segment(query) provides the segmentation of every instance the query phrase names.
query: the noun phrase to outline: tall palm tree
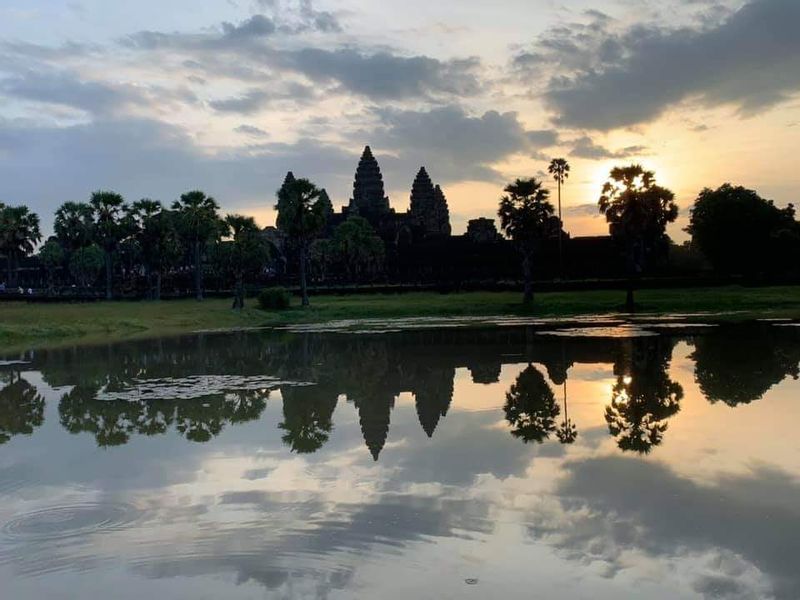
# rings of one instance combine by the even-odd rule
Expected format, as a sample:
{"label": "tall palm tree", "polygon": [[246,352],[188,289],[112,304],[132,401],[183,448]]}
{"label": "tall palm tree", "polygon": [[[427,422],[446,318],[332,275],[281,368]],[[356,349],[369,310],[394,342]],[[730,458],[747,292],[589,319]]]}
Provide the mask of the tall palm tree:
{"label": "tall palm tree", "polygon": [[55,211],[54,230],[56,237],[66,252],[70,254],[81,248],[88,246],[93,242],[94,219],[92,207],[88,203],[65,202]]}
{"label": "tall palm tree", "polygon": [[109,191],[97,191],[92,194],[89,204],[92,208],[94,216],[94,237],[96,242],[104,251],[106,299],[110,300],[113,296],[113,263],[114,255],[120,242],[126,235],[127,229],[124,217],[127,211],[127,207],[122,196],[117,193]]}
{"label": "tall palm tree", "polygon": [[224,221],[230,236],[228,258],[227,262],[235,281],[235,295],[233,308],[239,310],[244,309],[244,280],[246,275],[256,273],[263,268],[269,258],[268,246],[253,218],[241,215],[233,214],[226,216]]}
{"label": "tall palm tree", "polygon": [[616,167],[611,171],[609,179],[603,186],[602,194],[598,202],[600,212],[605,215],[611,235],[623,250],[626,262],[627,282],[626,308],[631,313],[634,309],[634,282],[642,273],[649,262],[666,252],[669,240],[666,231],[667,225],[677,220],[678,210],[672,191],[656,184],[654,172],[645,170],[641,165],[634,164],[626,167]]}
{"label": "tall palm tree", "polygon": [[532,272],[532,260],[542,241],[550,234],[553,224],[554,209],[548,200],[550,192],[543,187],[542,182],[533,177],[529,179],[519,179],[505,187],[506,195],[501,198],[498,212],[501,222],[501,228],[512,241],[522,255],[522,266],[524,281],[524,303],[531,303],[533,299]]}
{"label": "tall palm tree", "polygon": [[561,196],[561,188],[563,184],[569,176],[570,166],[566,159],[562,158],[555,158],[551,160],[548,169],[549,173],[553,176],[558,185],[558,217],[560,225],[558,235],[559,265],[559,273],[561,278],[564,278],[563,260],[562,235],[563,226]]}
{"label": "tall palm tree", "polygon": [[203,300],[203,273],[202,269],[203,249],[208,242],[219,237],[222,231],[221,220],[218,213],[219,206],[215,199],[198,190],[194,190],[181,195],[180,200],[175,201],[172,206],[173,210],[178,211],[179,226],[182,238],[190,251],[194,274],[195,295],[197,300]]}
{"label": "tall palm tree", "polygon": [[175,221],[175,213],[164,209],[163,205],[157,201],[145,198],[133,203],[131,210],[131,217],[136,223],[136,237],[141,250],[141,256],[148,288],[148,297],[154,300],[161,300],[161,283],[163,272],[170,266],[175,264],[179,258],[181,249],[178,237]]}
{"label": "tall palm tree", "polygon": [[10,286],[17,286],[19,261],[22,256],[26,256],[32,253],[36,245],[41,239],[40,224],[38,215],[30,211],[27,206],[10,206],[0,205],[0,249],[6,256],[8,281]]}
{"label": "tall palm tree", "polygon": [[275,208],[278,212],[276,224],[279,230],[285,233],[298,252],[300,284],[302,296],[302,306],[309,306],[309,301],[307,287],[307,272],[308,252],[311,244],[324,228],[328,214],[329,201],[326,202],[321,190],[307,179],[295,179],[290,173],[277,193],[278,201]]}

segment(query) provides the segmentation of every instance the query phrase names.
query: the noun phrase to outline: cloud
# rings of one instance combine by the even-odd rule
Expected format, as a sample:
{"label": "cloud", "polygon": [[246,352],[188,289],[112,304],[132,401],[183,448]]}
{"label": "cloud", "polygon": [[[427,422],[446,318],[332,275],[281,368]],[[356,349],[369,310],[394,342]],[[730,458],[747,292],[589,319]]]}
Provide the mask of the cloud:
{"label": "cloud", "polygon": [[209,101],[209,106],[219,112],[225,112],[247,114],[255,113],[264,108],[271,102],[275,100],[290,100],[297,104],[301,103],[313,98],[314,92],[313,88],[296,82],[291,82],[282,89],[273,89],[268,91],[261,89],[252,89],[241,95],[222,99]]}
{"label": "cloud", "polygon": [[[621,568],[633,551],[660,558],[685,557],[694,563],[698,556],[718,557],[709,568],[715,573],[699,575],[693,585],[698,592],[727,591],[730,598],[797,598],[800,593],[800,580],[793,551],[800,531],[800,483],[785,472],[762,464],[749,474],[727,476],[701,484],[678,475],[663,465],[615,456],[566,463],[567,476],[557,489],[568,507],[567,523],[548,523],[546,518],[531,530],[538,537],[544,537],[576,560],[607,560],[612,572]],[[755,578],[764,576],[773,593],[758,588],[765,583]]]}
{"label": "cloud", "polygon": [[527,136],[531,143],[538,147],[550,147],[559,144],[559,135],[557,131],[553,129],[548,129],[546,130],[533,130],[527,132]]}
{"label": "cloud", "polygon": [[501,113],[489,110],[480,116],[471,116],[458,106],[452,105],[426,111],[376,110],[384,126],[375,133],[376,145],[395,153],[395,158],[383,159],[389,162],[402,162],[404,171],[413,173],[423,164],[427,165],[432,176],[438,181],[481,180],[497,180],[501,177],[492,165],[516,153],[532,150],[530,137],[514,112]]}
{"label": "cloud", "polygon": [[336,146],[304,137],[293,143],[268,143],[212,155],[197,148],[191,137],[181,129],[151,119],[111,118],[65,127],[35,127],[28,123],[0,120],[0,174],[4,197],[29,206],[41,216],[45,229],[49,228],[56,208],[66,200],[86,200],[94,189],[115,189],[131,200],[143,197],[153,197],[168,202],[189,189],[204,189],[220,201],[225,211],[249,209],[267,211],[274,203],[274,194],[288,170],[292,169],[313,179],[330,190],[343,193],[349,187],[357,157]]}
{"label": "cloud", "polygon": [[596,144],[589,136],[581,136],[571,142],[572,148],[569,155],[577,158],[592,159],[606,159],[611,158],[622,159],[640,155],[647,152],[647,147],[639,145],[629,146],[617,151],[612,151],[601,145]]}
{"label": "cloud", "polygon": [[255,137],[261,137],[269,135],[266,131],[258,127],[246,124],[242,124],[233,129],[235,132]]}
{"label": "cloud", "polygon": [[350,92],[366,96],[374,100],[396,100],[417,97],[426,97],[446,95],[467,96],[475,95],[481,88],[476,72],[480,62],[476,58],[458,59],[443,61],[425,56],[403,56],[386,51],[371,54],[352,48],[343,48],[332,50],[308,47],[296,50],[278,52],[273,55],[282,68],[298,72],[317,82],[336,82]]}
{"label": "cloud", "polygon": [[544,63],[559,73],[551,78],[544,93],[546,105],[555,113],[557,122],[566,126],[607,130],[651,121],[673,106],[685,101],[697,101],[707,106],[734,105],[742,115],[754,114],[784,101],[800,90],[800,40],[796,25],[800,20],[800,4],[795,0],[752,0],[713,26],[668,28],[640,23],[618,31],[606,22],[595,19],[592,26],[574,24],[554,29],[538,41],[535,50],[518,54],[513,63],[516,68],[540,68]]}

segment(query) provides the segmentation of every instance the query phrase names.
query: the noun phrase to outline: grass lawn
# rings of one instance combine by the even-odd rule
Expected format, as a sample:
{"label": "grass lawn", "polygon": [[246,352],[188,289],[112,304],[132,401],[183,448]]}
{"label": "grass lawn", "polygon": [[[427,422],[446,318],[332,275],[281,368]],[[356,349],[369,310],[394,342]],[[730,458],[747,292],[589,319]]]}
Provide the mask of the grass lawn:
{"label": "grass lawn", "polygon": [[[138,337],[167,335],[204,329],[247,327],[344,319],[424,316],[505,315],[566,316],[620,312],[625,295],[621,290],[537,293],[534,306],[521,305],[521,294],[512,292],[420,293],[312,297],[312,307],[303,310],[296,301],[290,309],[278,312],[266,312],[255,308],[255,300],[249,300],[250,307],[238,313],[230,309],[231,299],[185,300],[154,302],[103,302],[79,304],[54,304],[0,303],[0,352],[79,342],[102,342]],[[800,317],[800,287],[780,287],[758,288],[725,287],[712,288],[660,290],[644,290],[637,293],[636,301],[641,313],[716,313],[714,319],[769,317]]]}

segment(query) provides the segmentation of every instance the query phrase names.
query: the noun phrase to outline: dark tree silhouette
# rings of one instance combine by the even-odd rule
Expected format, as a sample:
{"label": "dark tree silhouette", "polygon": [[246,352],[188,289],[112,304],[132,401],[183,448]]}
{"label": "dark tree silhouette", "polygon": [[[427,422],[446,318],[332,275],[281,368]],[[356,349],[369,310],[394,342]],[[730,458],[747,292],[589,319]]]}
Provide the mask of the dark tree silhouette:
{"label": "dark tree silhouette", "polygon": [[77,250],[93,243],[94,227],[93,209],[89,204],[85,203],[66,202],[58,208],[55,214],[54,229],[56,237],[69,256]]}
{"label": "dark tree silhouette", "polygon": [[498,212],[501,222],[501,228],[512,241],[522,256],[522,266],[524,281],[524,292],[523,301],[530,304],[533,300],[532,271],[534,256],[543,240],[553,234],[560,224],[554,224],[554,209],[548,200],[550,192],[542,187],[542,182],[534,178],[519,179],[505,187],[506,195],[501,198]]}
{"label": "dark tree silhouette", "polygon": [[661,443],[668,425],[666,420],[677,413],[684,393],[681,385],[669,378],[668,371],[672,350],[672,342],[659,338],[643,338],[624,341],[622,358],[615,366],[617,380],[612,389],[611,403],[605,409],[605,420],[620,449],[645,454]]}
{"label": "dark tree silhouette", "polygon": [[278,212],[276,224],[279,230],[285,233],[290,243],[296,250],[298,255],[300,284],[302,296],[302,306],[308,306],[309,302],[307,286],[307,268],[309,248],[312,242],[324,228],[328,214],[330,202],[320,201],[321,191],[307,179],[295,179],[290,171],[277,194],[278,200],[275,208]]}
{"label": "dark tree silhouette", "polygon": [[141,199],[133,204],[131,211],[131,216],[136,225],[136,237],[141,253],[141,258],[148,286],[148,297],[154,300],[161,300],[162,276],[169,268],[177,264],[182,252],[177,226],[178,217],[176,213],[165,210],[160,202],[148,199]]}
{"label": "dark tree silhouette", "polygon": [[31,435],[36,427],[42,426],[44,419],[44,398],[38,393],[37,389],[17,373],[10,372],[4,377],[7,381],[6,385],[0,388],[0,446],[16,435]]}
{"label": "dark tree silhouette", "polygon": [[569,418],[568,409],[567,386],[567,382],[564,380],[563,387],[563,403],[564,409],[563,418],[556,431],[556,436],[562,444],[570,444],[575,442],[578,436],[578,432],[577,427],[573,421]]}
{"label": "dark tree silhouette", "polygon": [[278,427],[285,431],[281,441],[293,451],[302,454],[314,453],[327,442],[333,429],[332,417],[338,400],[338,394],[325,386],[308,386],[292,387],[286,386],[281,389],[281,394],[283,398],[283,420]]}
{"label": "dark tree silhouette", "polygon": [[181,195],[180,200],[174,202],[172,207],[178,214],[178,229],[185,247],[189,250],[194,274],[195,296],[197,300],[203,300],[203,259],[205,246],[210,242],[219,238],[223,230],[222,222],[218,213],[219,207],[215,199],[198,190],[194,190]]}
{"label": "dark tree silhouette", "polygon": [[612,168],[609,180],[604,185],[599,202],[600,212],[605,215],[612,236],[624,252],[628,282],[626,301],[627,310],[634,311],[634,282],[650,263],[654,262],[667,252],[669,240],[666,231],[667,224],[675,221],[678,215],[678,209],[671,191],[656,184],[654,172],[645,170],[641,165]]}
{"label": "dark tree silhouette", "polygon": [[542,375],[534,366],[530,364],[520,374],[507,393],[504,409],[506,419],[512,427],[511,434],[526,443],[533,441],[541,443],[549,437],[556,429],[556,419],[560,413],[554,394]]}
{"label": "dark tree silhouette", "polygon": [[796,380],[800,375],[800,337],[794,328],[782,328],[757,324],[731,326],[722,326],[709,333],[694,338],[695,351],[692,356],[695,363],[695,378],[706,399],[711,403],[722,402],[730,406],[749,403],[762,398],[768,390],[790,376]]}
{"label": "dark tree silhouette", "polygon": [[69,273],[80,287],[89,287],[95,283],[102,268],[104,263],[104,257],[103,252],[97,245],[93,244],[78,249],[72,253],[69,263]]}
{"label": "dark tree silhouette", "polygon": [[131,233],[129,222],[125,218],[127,208],[121,195],[110,191],[98,191],[93,193],[89,203],[93,211],[94,220],[93,237],[96,244],[103,250],[105,269],[105,293],[106,299],[113,299],[113,259],[119,245],[124,238]]}
{"label": "dark tree silhouette", "polygon": [[763,272],[772,272],[793,262],[795,269],[800,258],[800,225],[795,219],[795,213],[792,204],[783,209],[776,207],[772,201],[761,198],[755,191],[727,183],[714,190],[706,188],[701,191],[692,208],[690,222],[686,231],[692,235],[692,242],[708,259],[716,270],[726,274],[738,274],[753,275]]}
{"label": "dark tree silhouette", "polygon": [[243,309],[245,295],[244,282],[246,275],[257,273],[263,269],[269,258],[269,248],[253,218],[240,215],[227,215],[224,221],[229,230],[230,242],[225,246],[224,259],[235,280],[235,295],[233,308],[239,310]]}
{"label": "dark tree silhouette", "polygon": [[564,278],[563,253],[563,224],[561,196],[561,189],[566,180],[569,176],[570,170],[570,166],[567,160],[563,158],[555,158],[551,160],[547,171],[552,175],[558,186],[558,217],[559,221],[562,225],[559,229],[558,234],[559,266],[559,273],[562,279]]}
{"label": "dark tree silhouette", "polygon": [[50,296],[55,292],[55,273],[58,268],[61,267],[64,261],[64,252],[61,246],[55,238],[51,237],[41,248],[38,256],[41,263],[45,268],[47,275],[47,291]]}
{"label": "dark tree silhouette", "polygon": [[376,233],[367,220],[358,216],[351,216],[335,229],[327,249],[332,255],[333,259],[344,273],[348,281],[356,282],[366,278],[371,278],[382,271],[385,254],[384,242]]}
{"label": "dark tree silhouette", "polygon": [[29,211],[28,206],[8,206],[0,204],[0,251],[6,256],[8,284],[13,287],[17,285],[17,275],[20,258],[32,254],[36,245],[41,239],[38,215]]}

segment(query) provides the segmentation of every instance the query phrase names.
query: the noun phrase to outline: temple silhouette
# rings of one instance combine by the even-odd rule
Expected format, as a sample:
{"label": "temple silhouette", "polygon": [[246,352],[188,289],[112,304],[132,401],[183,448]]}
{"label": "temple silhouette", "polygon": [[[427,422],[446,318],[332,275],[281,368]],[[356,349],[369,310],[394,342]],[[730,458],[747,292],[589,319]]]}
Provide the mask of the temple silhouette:
{"label": "temple silhouette", "polygon": [[[464,234],[453,235],[448,202],[444,190],[437,184],[425,166],[420,167],[411,185],[408,210],[400,213],[394,209],[386,192],[380,166],[370,147],[366,145],[355,169],[352,193],[349,200],[337,213],[331,209],[322,238],[330,238],[338,226],[352,216],[363,217],[385,244],[385,263],[381,279],[402,282],[441,282],[459,280],[490,280],[515,279],[519,274],[519,259],[513,244],[499,233],[495,219],[485,216],[469,220]],[[595,275],[611,275],[616,268],[615,251],[607,236],[572,239],[568,232],[562,231],[566,246],[566,255]],[[273,267],[277,273],[291,272],[295,267],[291,249],[284,234],[274,226],[264,228],[265,236],[273,247]],[[550,240],[545,243],[535,269],[539,277],[554,276],[557,259],[557,226]],[[285,182],[294,179],[294,173],[288,172]]]}

